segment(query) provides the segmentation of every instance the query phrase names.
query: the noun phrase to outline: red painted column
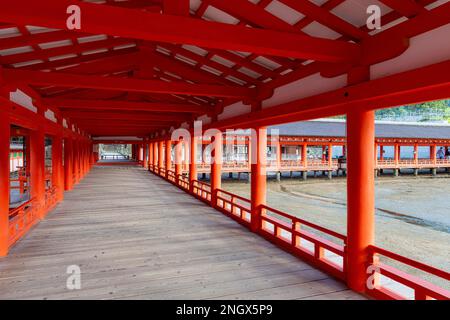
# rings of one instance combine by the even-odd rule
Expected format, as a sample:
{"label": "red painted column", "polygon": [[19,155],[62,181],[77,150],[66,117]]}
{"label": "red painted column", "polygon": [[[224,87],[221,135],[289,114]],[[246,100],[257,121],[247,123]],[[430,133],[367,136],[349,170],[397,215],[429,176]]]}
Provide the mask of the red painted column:
{"label": "red painted column", "polygon": [[9,236],[9,206],[10,184],[9,176],[10,174],[10,126],[8,114],[0,110],[0,257],[7,256],[9,245],[8,240]]}
{"label": "red painted column", "polygon": [[73,142],[71,138],[66,138],[64,144],[64,189],[67,191],[72,190],[73,186]]}
{"label": "red painted column", "polygon": [[158,156],[157,151],[157,142],[153,142],[152,144],[153,150],[153,162],[154,170],[153,170],[156,174],[158,171],[158,164],[157,160]]}
{"label": "red painted column", "polygon": [[333,151],[332,147],[334,146],[331,144],[329,144],[328,147],[328,165],[330,168],[331,171],[332,165]]}
{"label": "red painted column", "polygon": [[151,168],[153,164],[153,144],[151,141],[148,145],[149,152],[148,163],[148,168],[150,172],[151,170]]}
{"label": "red painted column", "polygon": [[148,168],[148,145],[149,144],[145,143],[143,145],[143,164],[144,168]]}
{"label": "red painted column", "polygon": [[141,165],[144,166],[144,149],[143,144],[139,144],[139,160],[141,161]]}
{"label": "red painted column", "polygon": [[197,151],[198,147],[197,142],[198,142],[198,138],[194,136],[192,136],[190,142],[190,156],[189,173],[190,187],[190,191],[193,192],[193,181],[197,180],[198,176],[197,169]]}
{"label": "red painted column", "polygon": [[210,180],[211,184],[211,203],[214,208],[217,204],[217,190],[221,188],[221,177],[222,161],[222,157],[223,139],[222,134],[219,130],[213,137],[213,146],[211,154],[211,171],[210,176],[211,176]]}
{"label": "red painted column", "polygon": [[430,146],[430,158],[433,164],[435,165],[436,163],[436,152],[437,152],[436,150],[437,146],[435,144]]}
{"label": "red painted column", "polygon": [[380,160],[384,160],[384,146],[382,145],[380,145]]}
{"label": "red painted column", "polygon": [[158,170],[159,174],[161,174],[161,170],[164,166],[164,156],[163,158],[164,152],[164,148],[163,141],[159,141],[158,144]]}
{"label": "red painted column", "polygon": [[266,204],[266,166],[267,158],[266,160],[267,144],[267,128],[256,128],[253,134],[253,140],[251,144],[250,154],[251,168],[251,229],[254,233],[261,229],[261,214],[262,210],[260,206]]}
{"label": "red painted column", "polygon": [[170,139],[165,141],[165,163],[166,173],[166,177],[167,179],[169,175],[168,174],[169,170],[171,170],[172,166],[172,142]]}
{"label": "red painted column", "polygon": [[375,141],[374,146],[374,165],[376,169],[378,165],[378,145]]}
{"label": "red painted column", "polygon": [[359,292],[364,292],[366,288],[366,282],[367,276],[366,269],[371,259],[368,254],[368,246],[374,244],[374,140],[375,138],[374,111],[356,111],[347,115],[348,170],[347,185],[348,204],[347,209],[347,261],[346,265],[347,271],[347,282],[349,287],[353,290]]}
{"label": "red painted column", "polygon": [[40,125],[38,129],[30,132],[30,156],[31,192],[31,196],[36,199],[37,204],[39,209],[38,214],[40,218],[44,218],[46,212],[45,211],[45,139],[44,128]]}
{"label": "red painted column", "polygon": [[396,143],[394,146],[394,161],[396,166],[398,166],[400,159],[400,145]]}
{"label": "red painted column", "polygon": [[414,159],[415,165],[418,165],[419,159],[418,149],[418,145],[416,143],[414,146]]}
{"label": "red painted column", "polygon": [[304,143],[302,146],[302,164],[305,169],[307,169],[307,143]]}
{"label": "red painted column", "polygon": [[179,180],[179,175],[182,174],[182,140],[180,140],[175,142],[175,166],[175,180],[178,185],[179,183],[178,178]]}

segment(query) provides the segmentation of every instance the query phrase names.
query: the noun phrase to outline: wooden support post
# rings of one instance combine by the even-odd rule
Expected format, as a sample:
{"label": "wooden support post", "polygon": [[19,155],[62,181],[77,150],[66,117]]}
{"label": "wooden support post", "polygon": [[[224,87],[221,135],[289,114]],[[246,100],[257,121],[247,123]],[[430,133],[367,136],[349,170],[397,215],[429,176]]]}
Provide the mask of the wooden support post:
{"label": "wooden support post", "polygon": [[149,152],[148,163],[148,170],[151,171],[151,168],[153,164],[153,144],[151,141],[148,145]]}
{"label": "wooden support post", "polygon": [[169,138],[165,143],[165,162],[166,174],[166,178],[170,177],[169,176],[169,170],[171,170],[172,166],[172,142]]}
{"label": "wooden support post", "polygon": [[368,246],[374,244],[374,140],[375,138],[374,111],[358,111],[347,114],[348,167],[347,188],[348,199],[347,220],[347,282],[349,287],[356,292],[364,292],[366,288],[366,283],[367,275],[366,270],[370,260],[368,253]]}
{"label": "wooden support post", "polygon": [[189,171],[190,191],[193,192],[193,185],[194,187],[193,181],[197,180],[197,151],[198,145],[197,147],[198,138],[194,136],[191,136],[190,145],[190,158]]}
{"label": "wooden support post", "polygon": [[261,205],[266,205],[266,160],[267,138],[267,128],[256,128],[253,134],[254,136],[252,146],[254,146],[250,149],[251,167],[251,230],[254,232],[258,232],[261,227],[261,211],[262,213]]}
{"label": "wooden support post", "polygon": [[64,189],[67,191],[72,190],[73,186],[73,140],[70,138],[66,138],[64,141]]}
{"label": "wooden support post", "polygon": [[[367,268],[373,258],[369,256],[368,247],[374,243],[375,213],[375,199],[374,154],[375,132],[375,111],[366,111],[356,108],[353,112],[347,114],[347,177],[347,240],[346,247],[347,255],[343,265],[346,269],[347,281],[349,288],[357,292],[366,292]],[[364,81],[370,78],[370,69],[366,67],[354,68],[348,75],[348,81],[350,85]]]}
{"label": "wooden support post", "polygon": [[418,165],[419,159],[419,151],[418,144],[415,144],[414,147],[414,161],[416,166]]}
{"label": "wooden support post", "polygon": [[182,172],[182,140],[179,140],[175,142],[175,167],[175,181],[178,186],[179,184],[179,176]]}
{"label": "wooden support post", "polygon": [[44,129],[42,125],[40,125],[37,130],[31,131],[30,136],[30,162],[31,184],[31,196],[36,199],[38,210],[38,215],[41,219],[44,218],[46,212],[45,211],[45,138]]}
{"label": "wooden support post", "polygon": [[164,166],[164,145],[162,140],[158,142],[158,173],[161,175],[162,170],[161,170]]}
{"label": "wooden support post", "polygon": [[153,150],[153,165],[154,169],[153,172],[158,173],[158,156],[157,151],[158,153],[157,142],[153,142],[152,144]]}
{"label": "wooden support post", "polygon": [[437,156],[436,154],[437,152],[436,148],[437,150],[437,146],[438,145],[434,144],[430,146],[430,158],[432,162],[432,163],[435,167],[436,164]]}
{"label": "wooden support post", "polygon": [[217,190],[221,188],[222,151],[223,145],[223,139],[222,134],[219,130],[218,132],[214,134],[212,144],[213,144],[212,148],[211,157],[211,176],[210,174],[211,190],[212,195],[211,198],[211,203],[213,207],[217,207]]}
{"label": "wooden support post", "polygon": [[308,165],[307,160],[307,150],[308,146],[307,143],[304,143],[302,146],[302,155],[301,159],[302,163],[302,166],[306,172],[308,171],[307,169]]}
{"label": "wooden support post", "polygon": [[329,169],[328,176],[329,179],[332,179],[333,165],[333,160],[332,162],[333,155],[332,144],[329,144],[328,147],[328,165]]}
{"label": "wooden support post", "polygon": [[399,172],[399,168],[398,168],[400,160],[400,145],[396,143],[394,146],[394,164],[395,162],[394,176],[398,176]]}
{"label": "wooden support post", "polygon": [[9,242],[9,207],[10,185],[10,122],[8,114],[0,110],[0,182],[0,257],[4,257],[8,254]]}

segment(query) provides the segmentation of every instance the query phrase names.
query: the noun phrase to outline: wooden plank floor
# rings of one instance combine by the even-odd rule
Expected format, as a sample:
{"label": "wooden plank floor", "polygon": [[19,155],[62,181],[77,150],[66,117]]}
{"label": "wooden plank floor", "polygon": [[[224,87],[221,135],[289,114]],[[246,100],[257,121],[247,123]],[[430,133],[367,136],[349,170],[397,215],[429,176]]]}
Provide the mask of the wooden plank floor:
{"label": "wooden plank floor", "polygon": [[[9,256],[0,260],[0,299],[241,299],[363,299],[339,282],[286,253],[242,227],[230,219],[141,168],[133,167],[95,167],[87,177],[71,192],[65,194],[65,200],[12,249]],[[68,290],[66,286],[68,265],[78,265],[81,269],[81,290]]]}

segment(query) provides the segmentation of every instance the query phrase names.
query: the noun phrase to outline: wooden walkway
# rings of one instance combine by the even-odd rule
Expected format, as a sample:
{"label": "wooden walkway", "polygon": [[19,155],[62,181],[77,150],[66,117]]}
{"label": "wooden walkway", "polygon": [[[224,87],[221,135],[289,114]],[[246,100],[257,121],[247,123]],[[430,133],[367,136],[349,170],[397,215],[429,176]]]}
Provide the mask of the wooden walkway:
{"label": "wooden walkway", "polygon": [[[9,256],[0,260],[0,299],[274,299],[363,299],[339,282],[286,253],[209,207],[166,182],[141,168],[126,167],[96,167],[72,192],[66,193],[64,201],[12,249]],[[66,289],[67,269],[71,265],[78,265],[81,269],[81,290],[70,290]]]}

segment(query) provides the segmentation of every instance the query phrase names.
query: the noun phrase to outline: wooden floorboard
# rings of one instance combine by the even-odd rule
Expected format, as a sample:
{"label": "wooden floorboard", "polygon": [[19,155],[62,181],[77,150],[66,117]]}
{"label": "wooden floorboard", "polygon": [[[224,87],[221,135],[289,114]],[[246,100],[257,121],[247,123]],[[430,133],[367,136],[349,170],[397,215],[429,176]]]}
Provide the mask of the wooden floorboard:
{"label": "wooden floorboard", "polygon": [[[161,179],[140,168],[128,166],[108,167],[94,167],[88,176],[72,191],[65,194],[65,200],[12,249],[8,257],[0,259],[0,299],[361,299],[362,297],[347,289],[344,284],[279,249],[218,212]],[[81,269],[81,290],[68,290],[65,285],[69,275],[65,272],[70,265],[78,265]]]}

